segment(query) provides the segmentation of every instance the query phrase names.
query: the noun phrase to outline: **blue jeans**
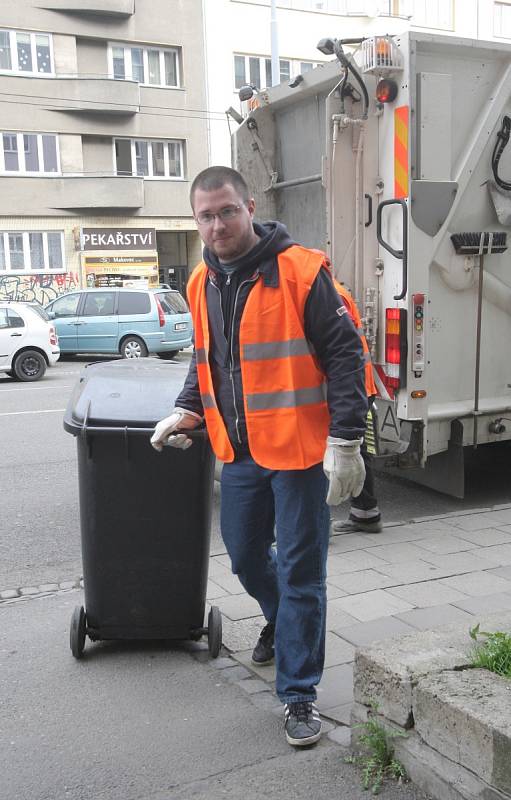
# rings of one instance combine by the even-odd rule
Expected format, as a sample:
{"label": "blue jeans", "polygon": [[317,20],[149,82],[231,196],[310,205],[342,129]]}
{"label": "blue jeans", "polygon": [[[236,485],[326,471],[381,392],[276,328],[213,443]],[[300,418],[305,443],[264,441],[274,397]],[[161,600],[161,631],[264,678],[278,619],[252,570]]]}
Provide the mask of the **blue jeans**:
{"label": "blue jeans", "polygon": [[[232,563],[232,570],[248,593],[257,600],[267,621],[275,624],[276,691],[282,702],[310,701],[316,698],[315,687],[322,677],[325,649],[326,598],[326,564],[329,534],[329,512],[326,504],[327,482],[321,463],[306,470],[273,471],[259,466],[248,456],[234,462],[224,464],[221,482],[221,527],[223,539]],[[272,547],[276,537],[277,548]]]}

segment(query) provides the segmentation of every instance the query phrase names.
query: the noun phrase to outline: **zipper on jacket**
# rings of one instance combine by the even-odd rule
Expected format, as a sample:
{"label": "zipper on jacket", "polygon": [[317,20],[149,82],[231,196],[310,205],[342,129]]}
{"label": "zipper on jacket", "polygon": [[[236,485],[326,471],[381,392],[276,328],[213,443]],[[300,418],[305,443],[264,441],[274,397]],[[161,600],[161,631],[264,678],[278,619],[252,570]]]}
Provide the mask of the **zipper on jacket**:
{"label": "zipper on jacket", "polygon": [[[257,272],[252,278],[244,281],[240,284],[236,292],[233,310],[231,332],[230,355],[230,376],[232,388],[235,413],[235,422],[239,445],[242,444],[239,427],[239,416],[236,401],[235,387],[233,375],[234,356],[233,349],[234,329],[236,314],[236,308],[239,295],[241,288],[245,285],[254,282],[258,279],[259,275]],[[240,363],[241,361],[241,354],[240,356]]]}
{"label": "zipper on jacket", "polygon": [[[233,400],[233,404],[235,412],[235,420],[236,432],[239,444],[242,444],[239,426],[239,414],[236,399],[236,394],[233,373],[234,356],[233,349],[233,342],[236,307],[241,288],[246,284],[257,281],[260,273],[256,273],[252,278],[244,281],[240,284],[236,292],[233,310],[231,330],[229,373],[232,391]],[[217,290],[219,297],[220,308],[222,320],[222,330],[225,330],[225,322],[222,305],[221,291],[217,285],[209,278],[210,284]],[[231,276],[229,275],[226,282],[227,286],[230,282]]]}

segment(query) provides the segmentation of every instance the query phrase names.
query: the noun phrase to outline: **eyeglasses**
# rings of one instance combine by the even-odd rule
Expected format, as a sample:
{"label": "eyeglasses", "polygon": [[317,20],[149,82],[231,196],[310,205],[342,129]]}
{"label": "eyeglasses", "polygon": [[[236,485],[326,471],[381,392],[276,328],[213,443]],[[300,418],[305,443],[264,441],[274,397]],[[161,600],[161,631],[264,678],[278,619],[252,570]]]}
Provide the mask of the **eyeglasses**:
{"label": "eyeglasses", "polygon": [[204,212],[200,213],[195,217],[198,224],[207,226],[213,224],[216,217],[218,217],[222,222],[228,222],[236,217],[243,207],[239,205],[231,205],[223,208],[217,213]]}

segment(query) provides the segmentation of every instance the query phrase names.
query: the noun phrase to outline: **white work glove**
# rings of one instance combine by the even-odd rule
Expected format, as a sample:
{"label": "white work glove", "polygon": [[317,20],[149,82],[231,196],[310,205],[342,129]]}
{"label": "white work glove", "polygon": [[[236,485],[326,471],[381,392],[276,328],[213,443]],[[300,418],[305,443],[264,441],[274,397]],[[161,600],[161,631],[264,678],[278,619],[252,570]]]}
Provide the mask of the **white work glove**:
{"label": "white work glove", "polygon": [[202,417],[195,413],[178,407],[173,409],[171,414],[156,424],[154,433],[150,440],[151,445],[160,453],[164,445],[168,445],[185,450],[193,444],[192,439],[181,433],[173,435],[174,431],[189,430],[196,428],[202,421]]}
{"label": "white work glove", "polygon": [[356,497],[361,493],[365,478],[365,466],[360,451],[361,439],[349,440],[328,436],[326,449],[323,464],[325,474],[329,480],[329,487],[326,501],[328,505],[336,505],[351,496]]}

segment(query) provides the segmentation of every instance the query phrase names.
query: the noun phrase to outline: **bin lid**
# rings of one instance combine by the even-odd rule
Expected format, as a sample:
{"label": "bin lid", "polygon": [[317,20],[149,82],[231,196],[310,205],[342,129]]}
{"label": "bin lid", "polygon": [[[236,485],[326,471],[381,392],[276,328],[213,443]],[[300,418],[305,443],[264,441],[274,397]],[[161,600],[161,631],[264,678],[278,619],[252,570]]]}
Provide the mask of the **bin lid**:
{"label": "bin lid", "polygon": [[125,359],[91,364],[85,367],[75,385],[64,415],[64,429],[75,436],[88,427],[131,427],[150,428],[170,413],[183,386],[188,372],[189,362],[175,363],[149,357],[140,359]]}

